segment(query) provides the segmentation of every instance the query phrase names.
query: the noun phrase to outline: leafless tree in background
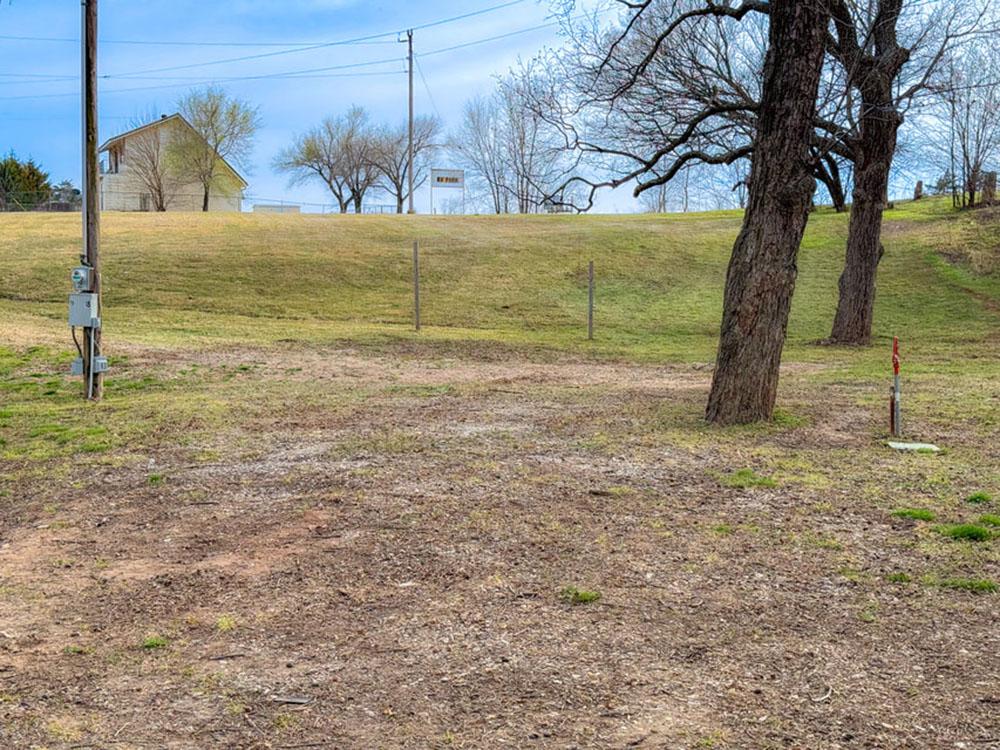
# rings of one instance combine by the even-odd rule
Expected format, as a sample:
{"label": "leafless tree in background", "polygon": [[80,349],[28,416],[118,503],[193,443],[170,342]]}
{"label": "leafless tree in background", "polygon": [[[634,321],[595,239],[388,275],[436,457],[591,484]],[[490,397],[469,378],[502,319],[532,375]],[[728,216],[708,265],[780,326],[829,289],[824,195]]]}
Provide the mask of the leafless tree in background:
{"label": "leafless tree in background", "polygon": [[297,137],[292,146],[280,152],[274,162],[275,169],[292,174],[292,183],[318,178],[326,185],[336,200],[341,213],[346,213],[352,204],[356,213],[361,213],[365,194],[377,184],[381,174],[375,163],[377,134],[370,124],[368,116],[363,108],[353,106],[344,116],[328,117],[317,127]]}
{"label": "leafless tree in background", "polygon": [[[409,196],[408,177],[409,164],[408,141],[408,129],[405,124],[396,128],[384,127],[375,134],[372,152],[372,159],[381,176],[379,187],[396,199],[397,213],[403,213],[405,203]],[[442,129],[439,118],[428,116],[415,117],[414,128],[414,189],[421,187],[428,178],[428,160],[436,150]]]}
{"label": "leafless tree in background", "polygon": [[327,186],[337,203],[340,213],[347,213],[350,202],[350,193],[346,184],[345,171],[342,165],[342,152],[339,146],[342,140],[342,123],[332,118],[327,118],[321,125],[303,134],[296,136],[292,145],[281,151],[275,159],[273,165],[276,170],[291,173],[290,184],[297,184],[312,179],[319,179]]}
{"label": "leafless tree in background", "polygon": [[[153,210],[160,212],[166,211],[176,195],[181,185],[181,178],[177,169],[172,167],[168,158],[168,141],[160,128],[149,127],[134,134],[129,140],[129,172],[149,195]],[[139,129],[156,123],[160,117],[154,112],[149,112],[133,119],[129,125],[130,129]]]}
{"label": "leafless tree in background", "polygon": [[222,159],[245,168],[253,146],[253,139],[261,123],[257,109],[242,100],[229,97],[222,88],[211,86],[204,89],[190,92],[178,102],[179,111],[193,128],[193,132],[181,128],[169,145],[169,160],[172,169],[199,182],[203,189],[203,211],[208,211],[210,194],[213,189],[225,189],[228,182],[222,179]]}
{"label": "leafless tree in background", "polygon": [[541,210],[548,196],[566,177],[566,155],[559,135],[548,122],[531,108],[530,104],[541,81],[541,73],[530,68],[523,68],[499,81],[497,96],[501,105],[505,164],[510,177],[508,184],[519,213],[532,213]]}
{"label": "leafless tree in background", "polygon": [[457,162],[465,166],[473,186],[485,195],[489,210],[497,214],[510,213],[511,193],[509,186],[509,175],[506,168],[504,130],[501,120],[501,109],[496,97],[485,97],[479,96],[466,103],[459,128],[449,138],[449,148]]}
{"label": "leafless tree in background", "polygon": [[361,214],[365,194],[377,185],[381,175],[378,167],[375,162],[377,134],[370,122],[368,114],[363,108],[355,106],[350,109],[344,118],[344,137],[340,145],[342,157],[341,162],[344,173],[344,178],[356,213]]}
{"label": "leafless tree in background", "polygon": [[478,97],[467,103],[460,128],[450,137],[449,145],[455,161],[465,166],[474,182],[486,196],[490,209],[496,213],[532,213],[545,209],[547,197],[565,180],[569,160],[560,136],[546,120],[535,112],[529,105],[538,82],[537,71],[525,67],[499,80],[495,91],[488,97]]}
{"label": "leafless tree in background", "polygon": [[934,110],[925,122],[938,137],[934,145],[938,153],[938,160],[948,163],[946,171],[960,195],[961,206],[976,207],[985,174],[1000,168],[1000,50],[992,43],[981,41],[956,55],[949,61],[948,78],[943,81]]}

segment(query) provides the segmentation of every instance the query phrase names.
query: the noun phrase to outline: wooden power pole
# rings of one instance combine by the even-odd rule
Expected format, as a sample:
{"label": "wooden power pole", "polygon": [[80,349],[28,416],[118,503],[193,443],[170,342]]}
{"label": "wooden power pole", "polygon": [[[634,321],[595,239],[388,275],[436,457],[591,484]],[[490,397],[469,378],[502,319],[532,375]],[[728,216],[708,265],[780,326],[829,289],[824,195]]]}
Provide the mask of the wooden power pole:
{"label": "wooden power pole", "polygon": [[414,201],[414,65],[413,42],[413,29],[407,31],[408,51],[409,104],[408,111],[408,200],[408,214],[415,214]]}
{"label": "wooden power pole", "polygon": [[97,64],[98,0],[81,0],[82,12],[82,76],[83,178],[82,182],[83,240],[82,262],[89,270],[89,292],[96,295],[97,304],[93,314],[96,324],[83,328],[82,352],[84,388],[87,399],[99,401],[103,394],[103,367],[97,364],[104,361],[101,355],[101,288],[99,248],[100,232],[98,129]]}

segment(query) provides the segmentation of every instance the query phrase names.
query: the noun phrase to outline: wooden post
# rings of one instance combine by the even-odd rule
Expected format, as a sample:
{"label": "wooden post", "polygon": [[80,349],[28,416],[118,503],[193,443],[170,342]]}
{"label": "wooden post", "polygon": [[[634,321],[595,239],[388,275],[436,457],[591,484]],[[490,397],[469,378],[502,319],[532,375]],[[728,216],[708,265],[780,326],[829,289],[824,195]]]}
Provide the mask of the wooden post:
{"label": "wooden post", "polygon": [[594,262],[592,259],[589,263],[588,274],[588,340],[593,340],[594,335]]}
{"label": "wooden post", "polygon": [[[89,290],[97,295],[97,309],[95,314],[98,318],[102,315],[100,261],[99,247],[100,235],[98,128],[97,72],[98,0],[82,0],[82,57],[83,109],[82,114],[83,136],[83,178],[82,182],[83,196],[83,263],[91,268],[91,286]],[[101,353],[101,329],[97,327],[83,328],[83,370],[85,394],[89,400],[99,401],[103,394],[103,373],[94,371],[93,362]]]}
{"label": "wooden post", "polygon": [[413,282],[414,304],[414,326],[416,331],[421,331],[420,310],[420,283],[419,260],[419,252],[418,241],[413,241]]}

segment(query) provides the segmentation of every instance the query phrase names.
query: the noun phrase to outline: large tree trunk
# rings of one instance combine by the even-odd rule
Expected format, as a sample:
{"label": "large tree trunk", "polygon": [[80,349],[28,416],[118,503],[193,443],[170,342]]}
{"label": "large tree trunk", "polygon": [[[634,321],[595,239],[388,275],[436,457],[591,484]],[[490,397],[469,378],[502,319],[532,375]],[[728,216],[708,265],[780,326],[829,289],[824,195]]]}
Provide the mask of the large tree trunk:
{"label": "large tree trunk", "polygon": [[721,334],[715,372],[705,417],[716,424],[747,423],[771,418],[776,396],[781,356],[797,271],[796,261],[815,185],[809,149],[829,13],[826,3],[773,0],[770,5],[770,35],[750,180],[749,199],[742,230],[735,243],[727,275]]}
{"label": "large tree trunk", "polygon": [[861,345],[868,344],[871,338],[876,290],[876,272],[884,251],[881,241],[882,218],[886,203],[890,170],[896,147],[897,132],[902,120],[892,104],[890,80],[877,96],[864,97],[859,137],[855,144],[855,181],[844,269],[839,281],[839,301],[830,339],[832,343]]}
{"label": "large tree trunk", "polygon": [[363,196],[359,194],[353,197],[354,209],[355,207],[355,213],[360,215],[362,212],[362,206]]}
{"label": "large tree trunk", "polygon": [[400,214],[404,213],[404,199],[401,191],[396,195],[397,201],[396,213]]}
{"label": "large tree trunk", "polygon": [[204,187],[203,195],[202,212],[208,212],[209,208],[210,188],[207,186]]}

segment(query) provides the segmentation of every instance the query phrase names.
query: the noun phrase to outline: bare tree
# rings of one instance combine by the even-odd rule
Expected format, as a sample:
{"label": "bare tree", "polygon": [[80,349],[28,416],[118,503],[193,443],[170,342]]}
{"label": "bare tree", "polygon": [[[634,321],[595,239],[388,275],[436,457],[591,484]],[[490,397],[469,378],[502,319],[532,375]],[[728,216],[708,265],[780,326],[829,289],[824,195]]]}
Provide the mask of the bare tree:
{"label": "bare tree", "polygon": [[[379,186],[396,199],[397,213],[403,213],[405,203],[409,196],[409,176],[408,129],[405,124],[395,128],[383,128],[376,133],[372,150],[372,159],[380,174]],[[440,119],[429,116],[419,116],[414,120],[414,189],[421,187],[426,181],[428,174],[428,161],[437,148],[442,128]]]}
{"label": "bare tree", "polygon": [[519,213],[533,213],[542,209],[550,193],[566,178],[566,155],[559,135],[550,124],[530,106],[537,97],[535,90],[545,84],[543,72],[528,65],[498,81],[497,96],[500,105],[503,143],[502,157],[509,177],[506,183]]}
{"label": "bare tree", "polygon": [[[577,174],[571,181],[590,185],[589,203],[597,189],[638,181],[637,194],[669,182],[693,165],[730,165],[752,157],[744,225],[733,249],[727,277],[717,363],[706,413],[708,421],[726,425],[770,418],[775,403],[780,361],[797,271],[796,261],[815,186],[811,153],[829,14],[826,0],[742,2],[628,0],[621,29],[609,34],[594,23],[559,70],[562,86],[553,85],[536,100],[535,111],[561,129],[567,146],[615,175],[601,181]],[[739,56],[725,54],[729,40],[758,32],[762,13],[768,13],[766,55],[759,90],[746,86]],[[706,66],[705,57],[730,72],[731,86],[723,92],[711,75],[698,80],[691,76]],[[689,84],[705,87],[698,97],[690,96]],[[714,47],[690,43],[698,38],[711,38]]]}
{"label": "bare tree", "polygon": [[[991,43],[979,42],[960,52],[950,62],[948,79],[942,83],[936,110],[932,116],[938,125],[937,131],[948,134],[939,139],[936,146],[953,164],[948,165],[953,176],[961,169],[961,205],[971,207],[976,206],[985,175],[1000,165],[1000,51]],[[959,181],[953,177],[957,186]]]}
{"label": "bare tree", "polygon": [[852,128],[846,141],[854,166],[854,189],[844,268],[839,281],[839,299],[830,339],[834,343],[863,344],[870,342],[874,310],[877,268],[885,251],[881,241],[882,217],[887,202],[890,174],[897,147],[898,131],[915,96],[927,90],[941,73],[942,62],[954,48],[986,30],[983,24],[990,6],[985,0],[904,4],[904,0],[873,0],[867,3],[832,0],[835,35],[827,46],[845,74],[846,94],[857,97],[854,106],[844,107]]}
{"label": "bare tree", "polygon": [[449,148],[457,161],[466,167],[474,187],[479,189],[486,195],[490,210],[497,214],[509,213],[511,194],[504,153],[505,145],[500,106],[495,97],[480,97],[468,101],[464,108],[460,128],[449,138]]}
{"label": "bare tree", "polygon": [[[554,89],[537,110],[563,126],[567,146],[586,158],[584,166],[613,174],[610,180],[587,180],[593,189],[624,184],[641,175],[638,192],[674,175],[655,166],[682,143],[687,153],[677,166],[678,173],[689,163],[730,165],[750,157],[759,109],[764,34],[771,3],[698,0],[644,0],[623,4],[635,11],[624,19],[628,34],[609,32],[596,23],[569,25],[570,49],[545,61],[549,67],[559,67],[570,94]],[[949,51],[991,26],[983,21],[989,5],[987,0],[830,0],[833,24],[823,41],[827,54],[818,92],[812,147],[813,172],[840,211],[847,206],[848,180],[852,185],[854,205],[840,290],[840,301],[831,341],[862,344],[870,339],[876,270],[881,253],[881,224],[900,124],[915,98],[928,90]],[[737,30],[723,23],[724,16],[685,29],[684,35],[664,35],[676,18],[708,9],[747,15]]]}
{"label": "bare tree", "polygon": [[661,214],[670,212],[672,203],[675,197],[675,193],[676,183],[664,183],[642,193],[639,197],[640,202],[645,212]]}
{"label": "bare tree", "polygon": [[327,118],[317,127],[297,137],[292,146],[281,151],[273,163],[277,170],[291,173],[293,183],[317,177],[326,185],[336,200],[341,213],[346,213],[352,204],[356,213],[362,213],[364,195],[376,185],[381,174],[374,162],[376,151],[376,133],[370,125],[367,113],[361,107],[352,107],[344,116]]}
{"label": "bare tree", "polygon": [[172,170],[198,181],[203,189],[203,211],[208,211],[211,190],[229,190],[230,180],[226,179],[224,160],[245,167],[253,146],[253,139],[261,124],[257,109],[242,100],[229,97],[222,88],[211,86],[191,92],[178,102],[179,111],[193,129],[180,129],[169,146],[169,158]]}
{"label": "bare tree", "polygon": [[159,118],[154,111],[135,117],[130,124],[130,128],[138,130],[129,138],[129,172],[149,196],[153,210],[163,212],[167,210],[182,185],[178,169],[172,168],[168,156],[169,143],[167,135],[158,127],[148,127],[156,124]]}
{"label": "bare tree", "polygon": [[337,202],[340,213],[347,213],[350,200],[350,193],[346,184],[345,171],[341,163],[342,153],[339,147],[342,139],[340,122],[332,118],[327,118],[321,125],[303,134],[296,136],[292,145],[282,150],[274,160],[273,165],[276,170],[290,173],[290,184],[298,184],[314,178],[320,179],[327,187]]}
{"label": "bare tree", "polygon": [[364,195],[378,184],[381,174],[375,160],[376,152],[376,133],[370,122],[368,114],[363,108],[354,105],[344,117],[343,133],[344,137],[340,145],[345,184],[348,190],[356,213],[362,213]]}
{"label": "bare tree", "polygon": [[452,135],[449,145],[455,160],[466,166],[474,182],[487,194],[491,209],[497,213],[519,212],[524,213],[538,212],[546,206],[547,200],[565,180],[567,173],[567,156],[561,137],[551,124],[530,105],[538,97],[534,90],[542,84],[539,71],[529,65],[498,80],[496,89],[489,98],[478,97],[467,103],[460,129]]}
{"label": "bare tree", "polygon": [[747,212],[728,267],[719,348],[706,414],[708,421],[720,424],[744,423],[772,418],[790,306],[797,275],[797,258],[815,185],[809,148],[814,128],[815,110],[823,59],[823,42],[830,13],[823,1],[770,0],[769,42],[754,141]]}

